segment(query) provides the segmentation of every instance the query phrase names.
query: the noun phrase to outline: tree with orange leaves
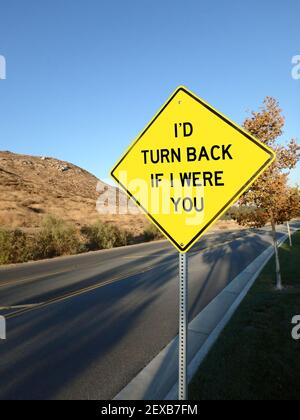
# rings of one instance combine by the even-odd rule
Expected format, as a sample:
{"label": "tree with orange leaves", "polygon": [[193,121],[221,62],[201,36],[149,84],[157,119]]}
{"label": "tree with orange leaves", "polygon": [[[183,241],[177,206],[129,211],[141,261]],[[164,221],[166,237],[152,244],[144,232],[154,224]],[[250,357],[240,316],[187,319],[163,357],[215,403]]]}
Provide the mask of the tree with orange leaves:
{"label": "tree with orange leaves", "polygon": [[274,98],[268,97],[264,101],[264,105],[259,112],[252,112],[251,116],[245,120],[244,127],[247,131],[274,150],[277,156],[275,161],[239,200],[239,207],[232,212],[232,216],[236,219],[239,224],[252,227],[262,227],[269,223],[271,224],[273,237],[276,261],[276,286],[278,290],[282,290],[282,282],[279,262],[276,226],[292,219],[299,210],[299,192],[298,188],[290,188],[288,185],[288,179],[289,171],[295,167],[300,158],[300,147],[294,138],[285,145],[280,144],[278,140],[283,133],[283,129],[285,121],[278,103]]}

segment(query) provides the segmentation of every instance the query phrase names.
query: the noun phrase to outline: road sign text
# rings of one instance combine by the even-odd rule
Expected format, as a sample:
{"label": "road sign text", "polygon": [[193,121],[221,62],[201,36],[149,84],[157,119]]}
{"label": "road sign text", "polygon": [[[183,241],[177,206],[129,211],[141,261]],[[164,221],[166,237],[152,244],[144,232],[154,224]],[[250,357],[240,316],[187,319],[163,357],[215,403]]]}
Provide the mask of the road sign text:
{"label": "road sign text", "polygon": [[121,159],[112,171],[112,176],[124,190],[143,210],[180,252],[187,252],[196,241],[242,194],[274,160],[275,154],[265,145],[183,87],[179,87]]}

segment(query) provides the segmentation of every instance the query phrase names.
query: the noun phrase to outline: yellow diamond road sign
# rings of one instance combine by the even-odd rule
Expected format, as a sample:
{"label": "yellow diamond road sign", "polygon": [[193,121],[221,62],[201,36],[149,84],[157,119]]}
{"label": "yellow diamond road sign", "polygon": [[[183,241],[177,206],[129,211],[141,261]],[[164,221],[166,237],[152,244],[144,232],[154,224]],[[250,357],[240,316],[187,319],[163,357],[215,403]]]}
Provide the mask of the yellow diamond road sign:
{"label": "yellow diamond road sign", "polygon": [[187,252],[212,224],[222,216],[226,211],[275,159],[274,152],[185,88],[180,86],[144,130],[133,143],[112,171],[111,175],[127,194],[136,201],[150,219],[181,253]]}

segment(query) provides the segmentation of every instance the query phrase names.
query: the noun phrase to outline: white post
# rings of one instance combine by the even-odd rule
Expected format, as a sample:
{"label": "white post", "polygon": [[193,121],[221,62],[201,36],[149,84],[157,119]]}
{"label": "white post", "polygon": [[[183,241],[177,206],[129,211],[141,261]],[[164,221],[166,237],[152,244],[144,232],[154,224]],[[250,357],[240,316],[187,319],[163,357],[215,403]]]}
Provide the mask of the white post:
{"label": "white post", "polygon": [[4,317],[2,316],[0,316],[0,340],[5,340],[6,338],[6,321]]}
{"label": "white post", "polygon": [[179,356],[179,379],[178,400],[187,400],[188,396],[187,387],[187,344],[188,322],[188,285],[187,287],[188,279],[188,260],[187,254],[179,253],[179,278],[180,282],[179,299]]}
{"label": "white post", "polygon": [[276,233],[276,227],[275,223],[272,223],[272,229],[274,245],[275,254],[276,270],[276,284],[277,290],[281,290],[283,289],[282,284],[281,272],[279,256],[278,247],[278,245]]}
{"label": "white post", "polygon": [[287,224],[289,239],[290,247],[292,247],[292,239],[290,227],[289,221],[288,220]]}

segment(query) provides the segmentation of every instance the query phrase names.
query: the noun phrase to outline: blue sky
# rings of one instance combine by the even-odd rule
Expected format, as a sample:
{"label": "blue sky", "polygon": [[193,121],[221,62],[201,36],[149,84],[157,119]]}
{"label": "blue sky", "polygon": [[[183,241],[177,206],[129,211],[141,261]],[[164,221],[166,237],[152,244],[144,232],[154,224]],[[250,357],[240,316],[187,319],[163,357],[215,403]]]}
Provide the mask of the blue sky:
{"label": "blue sky", "polygon": [[[124,150],[142,129],[178,85],[184,85],[236,122],[241,124],[249,110],[257,109],[266,95],[274,96],[279,100],[286,117],[285,135],[282,141],[294,137],[300,138],[300,81],[291,78],[292,56],[300,54],[300,35],[299,28],[300,0],[229,1],[173,0],[0,0],[0,54],[7,58],[7,80],[0,80],[0,149],[27,154],[52,156],[78,164],[103,179],[108,177],[108,172]],[[292,173],[292,182],[300,181],[300,166]]]}

